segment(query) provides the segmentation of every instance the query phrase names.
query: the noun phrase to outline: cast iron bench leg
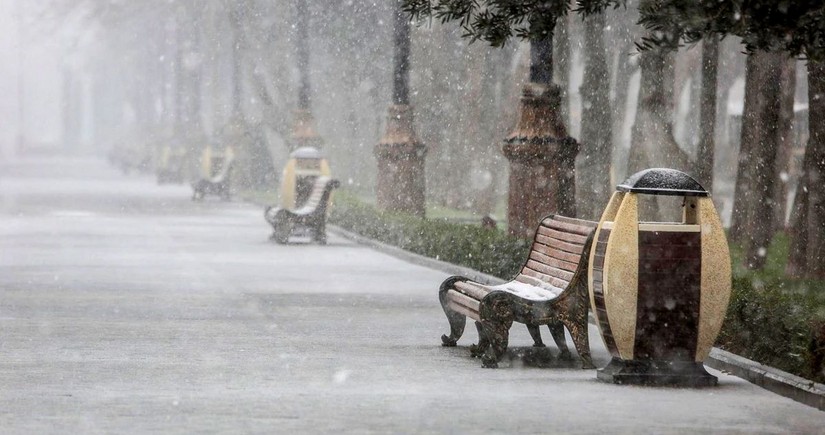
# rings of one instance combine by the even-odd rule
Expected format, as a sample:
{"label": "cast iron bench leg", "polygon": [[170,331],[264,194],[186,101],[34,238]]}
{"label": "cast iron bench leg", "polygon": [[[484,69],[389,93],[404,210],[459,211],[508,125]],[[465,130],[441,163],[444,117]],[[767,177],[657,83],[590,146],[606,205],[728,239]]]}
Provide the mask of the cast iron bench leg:
{"label": "cast iron bench leg", "polygon": [[507,295],[494,292],[485,297],[480,307],[480,311],[481,323],[485,338],[489,341],[489,345],[482,355],[482,365],[486,368],[497,368],[499,360],[503,357],[507,350],[509,339],[509,330],[513,322],[514,313],[510,301],[507,300]]}
{"label": "cast iron bench leg", "polygon": [[455,282],[461,280],[457,277],[451,277],[442,283],[439,293],[439,299],[450,326],[450,336],[442,335],[441,339],[443,346],[451,347],[456,346],[458,340],[463,334],[466,323],[466,316],[456,312],[448,308],[446,299],[447,291],[454,286]]}
{"label": "cast iron bench leg", "polygon": [[564,330],[564,326],[562,322],[557,322],[548,324],[548,328],[560,352],[559,358],[567,360],[572,359],[572,355],[566,343],[565,335]]}
{"label": "cast iron bench leg", "polygon": [[470,347],[470,351],[471,357],[476,358],[481,358],[491,343],[485,334],[484,329],[480,321],[475,321],[475,325],[478,333],[479,341],[477,344],[472,344]]}
{"label": "cast iron bench leg", "polygon": [[533,347],[546,347],[541,338],[540,325],[526,324],[527,328],[531,336],[534,341]]}

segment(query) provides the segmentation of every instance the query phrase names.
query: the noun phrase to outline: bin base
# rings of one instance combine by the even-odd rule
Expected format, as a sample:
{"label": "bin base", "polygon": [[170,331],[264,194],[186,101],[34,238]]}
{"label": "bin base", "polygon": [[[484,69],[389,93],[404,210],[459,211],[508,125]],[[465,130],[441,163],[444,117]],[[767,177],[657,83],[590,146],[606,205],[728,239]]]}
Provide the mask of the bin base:
{"label": "bin base", "polygon": [[606,382],[619,384],[660,386],[699,387],[715,386],[719,383],[717,378],[706,371],[702,363],[686,361],[654,361],[624,360],[614,357],[606,367],[597,371],[597,379]]}

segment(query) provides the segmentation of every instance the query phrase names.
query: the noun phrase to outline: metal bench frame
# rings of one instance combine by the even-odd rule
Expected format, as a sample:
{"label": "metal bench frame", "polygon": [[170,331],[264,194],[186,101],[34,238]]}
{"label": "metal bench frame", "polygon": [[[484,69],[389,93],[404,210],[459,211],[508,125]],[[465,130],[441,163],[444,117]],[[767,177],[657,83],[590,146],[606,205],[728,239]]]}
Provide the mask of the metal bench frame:
{"label": "metal bench frame", "polygon": [[[479,343],[471,347],[471,355],[480,356],[484,367],[495,368],[507,350],[509,338],[509,330],[513,322],[525,323],[536,347],[544,347],[539,329],[539,325],[547,325],[561,353],[560,358],[570,357],[564,334],[564,326],[570,333],[584,369],[594,368],[590,353],[588,331],[588,312],[590,303],[587,285],[587,274],[590,248],[597,223],[560,216],[551,215],[543,219],[536,231],[530,253],[520,273],[511,281],[501,286],[486,286],[461,276],[451,276],[440,285],[439,298],[450,325],[450,336],[442,335],[442,346],[455,346],[463,333],[467,316],[475,320],[479,335]],[[549,229],[550,223],[555,223],[554,231],[567,234],[581,242],[582,250],[576,263],[568,262],[566,268],[575,264],[575,270],[563,290],[554,299],[532,300],[502,289],[516,282],[522,287],[533,280],[539,285],[543,283],[558,286],[561,281],[551,277],[542,277],[530,267],[536,267],[537,254],[547,257],[551,262],[557,260],[537,251],[540,236],[544,239],[542,228]],[[524,275],[527,270],[540,277]],[[588,235],[581,234],[589,228]],[[575,225],[577,232],[571,231]]]}

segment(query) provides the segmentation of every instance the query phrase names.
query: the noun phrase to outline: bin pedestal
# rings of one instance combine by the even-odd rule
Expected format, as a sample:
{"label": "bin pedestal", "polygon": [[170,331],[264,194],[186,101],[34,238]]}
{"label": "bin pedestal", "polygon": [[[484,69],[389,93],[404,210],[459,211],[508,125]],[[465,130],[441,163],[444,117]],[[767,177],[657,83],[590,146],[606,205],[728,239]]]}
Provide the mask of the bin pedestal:
{"label": "bin pedestal", "polygon": [[701,387],[717,385],[718,379],[707,372],[703,364],[699,362],[687,361],[654,361],[624,360],[614,357],[606,367],[597,371],[597,379],[610,383],[640,385]]}

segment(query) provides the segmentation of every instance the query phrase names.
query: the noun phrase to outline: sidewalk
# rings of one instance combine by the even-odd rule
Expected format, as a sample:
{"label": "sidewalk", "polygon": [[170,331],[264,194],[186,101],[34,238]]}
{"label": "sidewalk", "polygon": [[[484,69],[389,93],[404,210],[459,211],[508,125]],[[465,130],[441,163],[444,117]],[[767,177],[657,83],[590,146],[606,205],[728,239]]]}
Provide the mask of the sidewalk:
{"label": "sidewalk", "polygon": [[[262,210],[245,204],[214,201],[191,203],[187,186],[156,186],[150,177],[125,177],[98,161],[77,159],[72,161],[30,160],[0,167],[0,427],[3,433],[248,433],[674,433],[697,432],[746,433],[823,433],[825,413],[771,393],[738,378],[718,372],[720,387],[697,390],[617,386],[597,382],[594,370],[523,368],[517,359],[508,368],[486,370],[468,356],[468,347],[477,337],[471,324],[456,349],[440,347],[440,336],[449,328],[437,300],[437,286],[448,274],[409,263],[331,234],[329,246],[270,244]],[[602,366],[609,358],[595,330],[590,331],[595,363]],[[531,340],[523,325],[513,326],[511,346],[530,346]]]}

